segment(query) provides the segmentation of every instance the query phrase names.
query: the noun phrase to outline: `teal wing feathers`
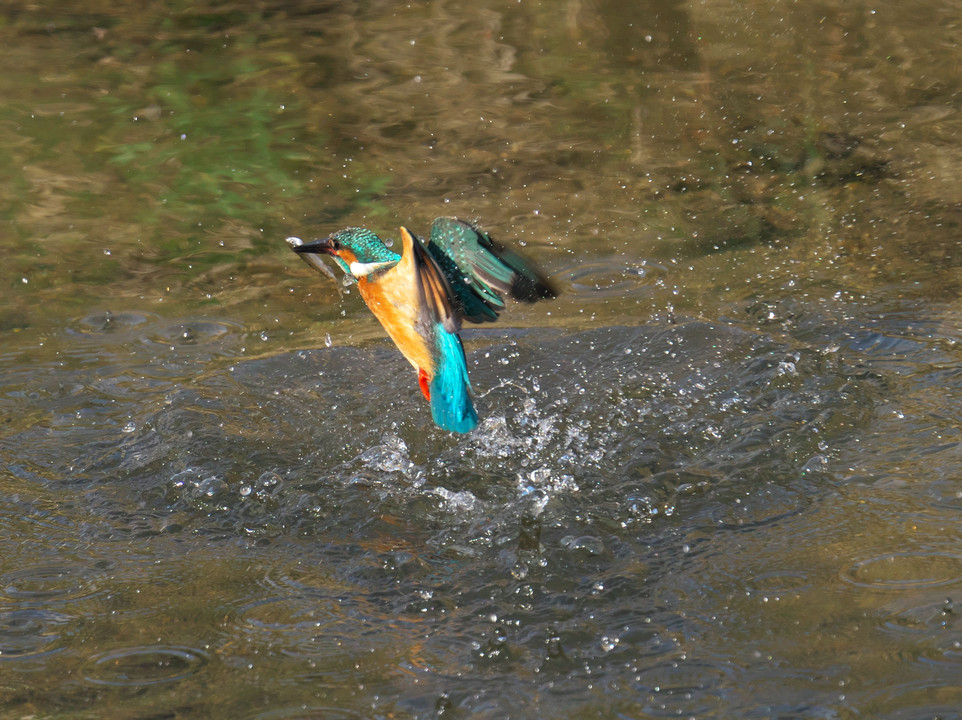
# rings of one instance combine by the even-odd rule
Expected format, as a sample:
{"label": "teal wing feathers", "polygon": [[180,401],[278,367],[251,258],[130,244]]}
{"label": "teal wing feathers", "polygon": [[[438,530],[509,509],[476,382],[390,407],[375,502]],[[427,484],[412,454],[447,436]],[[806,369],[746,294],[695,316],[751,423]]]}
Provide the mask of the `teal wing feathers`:
{"label": "teal wing feathers", "polygon": [[477,323],[494,321],[505,306],[504,295],[526,302],[555,297],[557,293],[549,280],[531,263],[519,253],[498,243],[482,230],[470,223],[455,218],[441,217],[433,222],[427,249],[446,279],[458,314],[469,321]]}
{"label": "teal wing feathers", "polygon": [[433,338],[435,365],[430,383],[429,395],[433,419],[438,426],[449,431],[467,433],[478,425],[478,416],[472,401],[463,345],[458,334],[461,319],[476,322],[494,321],[505,306],[505,295],[528,303],[558,295],[547,278],[519,253],[496,242],[489,235],[472,224],[453,218],[437,218],[432,225],[430,239],[426,244],[402,226],[401,231],[405,258],[410,251],[416,280],[420,312],[416,321],[422,337]]}

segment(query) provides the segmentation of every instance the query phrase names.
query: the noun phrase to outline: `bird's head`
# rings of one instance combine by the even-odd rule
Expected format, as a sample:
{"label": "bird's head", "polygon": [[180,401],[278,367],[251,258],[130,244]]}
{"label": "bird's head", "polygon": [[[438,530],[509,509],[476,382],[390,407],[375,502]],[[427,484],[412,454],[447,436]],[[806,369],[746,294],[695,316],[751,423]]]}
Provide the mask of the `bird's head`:
{"label": "bird's head", "polygon": [[375,233],[365,228],[350,227],[339,231],[327,238],[319,239],[307,244],[291,245],[294,252],[331,256],[345,273],[356,278],[368,276],[372,273],[387,269],[397,264],[400,256],[389,249]]}

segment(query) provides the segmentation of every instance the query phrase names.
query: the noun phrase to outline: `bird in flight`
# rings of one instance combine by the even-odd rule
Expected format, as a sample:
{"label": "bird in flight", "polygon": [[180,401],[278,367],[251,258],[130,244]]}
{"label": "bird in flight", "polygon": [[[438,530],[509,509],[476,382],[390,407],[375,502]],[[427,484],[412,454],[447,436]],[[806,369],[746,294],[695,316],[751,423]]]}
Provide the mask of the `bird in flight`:
{"label": "bird in flight", "polygon": [[552,282],[522,254],[492,239],[490,235],[470,222],[443,216],[434,220],[427,242],[401,226],[401,254],[394,252],[371,230],[354,227],[341,230],[326,238],[307,243],[293,236],[286,242],[311,266],[330,277],[334,276],[319,257],[329,255],[346,274],[355,279],[361,296],[401,352],[417,371],[420,389],[430,404],[434,423],[446,430],[465,434],[478,425],[478,416],[473,404],[464,351],[459,333],[463,319],[475,323],[495,321],[505,306],[505,295],[527,303],[558,296]]}

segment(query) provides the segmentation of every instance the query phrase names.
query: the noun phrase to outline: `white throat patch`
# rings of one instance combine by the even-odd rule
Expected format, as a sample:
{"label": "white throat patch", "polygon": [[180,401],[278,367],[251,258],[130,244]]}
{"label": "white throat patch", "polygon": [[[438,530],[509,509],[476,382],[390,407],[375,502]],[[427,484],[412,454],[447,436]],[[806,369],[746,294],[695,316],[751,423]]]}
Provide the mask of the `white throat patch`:
{"label": "white throat patch", "polygon": [[349,267],[351,274],[357,277],[365,277],[373,273],[393,267],[396,263],[392,261],[388,261],[365,263],[355,262],[350,263]]}

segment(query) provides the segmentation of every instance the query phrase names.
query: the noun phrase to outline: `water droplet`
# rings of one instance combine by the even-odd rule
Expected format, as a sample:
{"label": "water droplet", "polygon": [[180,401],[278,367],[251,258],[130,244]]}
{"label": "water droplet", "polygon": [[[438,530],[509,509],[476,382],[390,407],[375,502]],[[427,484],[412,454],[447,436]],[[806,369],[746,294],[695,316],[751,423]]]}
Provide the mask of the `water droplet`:
{"label": "water droplet", "polygon": [[601,641],[601,645],[602,649],[606,652],[610,652],[616,648],[619,643],[619,638],[612,638],[607,636],[603,636]]}
{"label": "water droplet", "polygon": [[279,486],[282,482],[282,478],[278,473],[271,471],[266,471],[259,476],[257,483],[260,486],[264,488],[271,488],[275,486]]}
{"label": "water droplet", "polygon": [[125,424],[123,428],[123,432],[128,433],[134,432],[136,429],[136,424],[132,421]]}
{"label": "water droplet", "polygon": [[531,471],[528,476],[530,481],[536,485],[543,484],[551,480],[551,470],[545,466]]}
{"label": "water droplet", "polygon": [[561,539],[560,544],[570,550],[582,550],[592,555],[600,555],[605,552],[605,547],[602,541],[598,538],[591,536],[573,537],[575,536],[567,536]]}
{"label": "water droplet", "polygon": [[326,332],[325,336],[324,343],[326,347],[332,347],[333,342],[330,334]]}
{"label": "water droplet", "polygon": [[813,472],[825,471],[827,467],[828,463],[827,459],[822,455],[815,455],[808,460],[803,466],[801,470],[803,474],[807,474]]}
{"label": "water droplet", "polygon": [[197,483],[197,494],[212,498],[227,488],[226,482],[217,476],[211,476]]}

